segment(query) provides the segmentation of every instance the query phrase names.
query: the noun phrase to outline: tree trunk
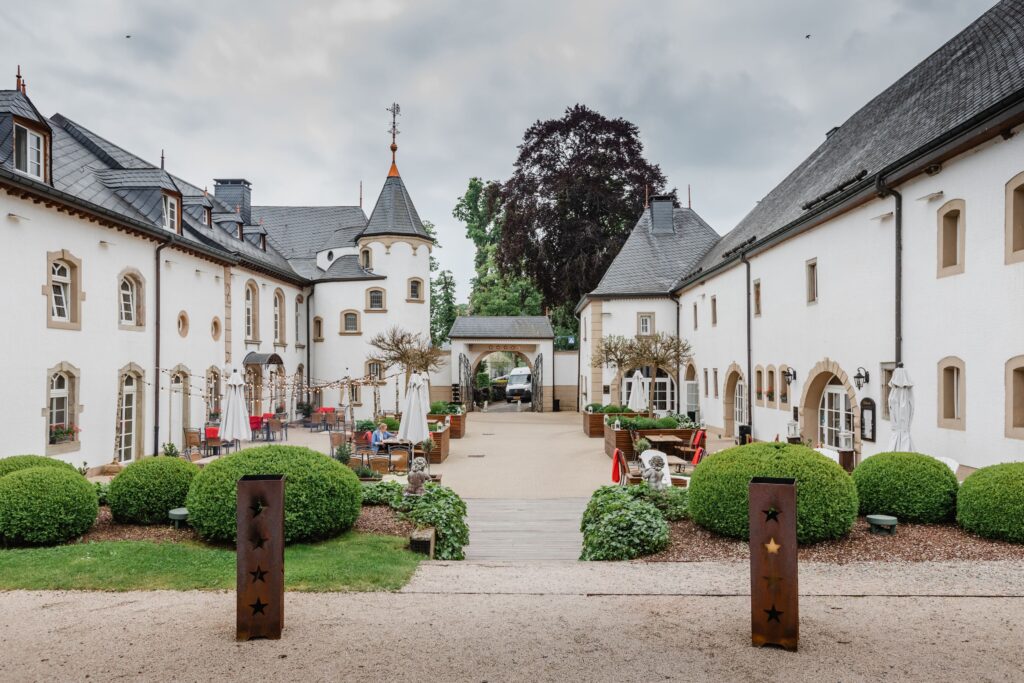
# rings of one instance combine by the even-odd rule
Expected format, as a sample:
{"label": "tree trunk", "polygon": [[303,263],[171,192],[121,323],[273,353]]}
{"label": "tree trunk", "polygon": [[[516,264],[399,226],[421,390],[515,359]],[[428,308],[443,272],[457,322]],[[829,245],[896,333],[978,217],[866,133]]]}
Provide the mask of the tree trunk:
{"label": "tree trunk", "polygon": [[648,417],[654,417],[654,408],[655,384],[659,367],[656,365],[652,367],[652,376],[649,382],[649,402],[648,411],[649,409]]}

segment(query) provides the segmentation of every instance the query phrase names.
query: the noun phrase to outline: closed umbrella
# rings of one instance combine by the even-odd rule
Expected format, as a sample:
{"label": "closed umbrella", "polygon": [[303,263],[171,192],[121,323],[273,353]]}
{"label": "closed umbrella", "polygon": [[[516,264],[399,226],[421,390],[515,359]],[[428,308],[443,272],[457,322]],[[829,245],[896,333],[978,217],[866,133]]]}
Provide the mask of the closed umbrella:
{"label": "closed umbrella", "polygon": [[418,373],[412,373],[407,389],[398,435],[399,439],[417,444],[425,440],[429,435],[427,423],[427,412],[430,403],[424,404],[424,393],[422,388],[425,383],[423,377]]}
{"label": "closed umbrella", "polygon": [[222,429],[221,438],[226,441],[235,441],[251,436],[248,413],[244,391],[244,381],[236,368],[226,383],[226,391],[222,419]]}
{"label": "closed umbrella", "polygon": [[630,412],[643,412],[647,410],[648,403],[647,400],[647,391],[645,387],[645,380],[641,372],[638,369],[634,374],[631,381],[632,383],[629,400],[627,406]]}
{"label": "closed umbrella", "polygon": [[910,429],[914,410],[913,383],[907,371],[902,367],[897,367],[889,383],[890,389],[888,404],[892,429],[888,450],[898,452],[914,452],[913,442],[910,433]]}

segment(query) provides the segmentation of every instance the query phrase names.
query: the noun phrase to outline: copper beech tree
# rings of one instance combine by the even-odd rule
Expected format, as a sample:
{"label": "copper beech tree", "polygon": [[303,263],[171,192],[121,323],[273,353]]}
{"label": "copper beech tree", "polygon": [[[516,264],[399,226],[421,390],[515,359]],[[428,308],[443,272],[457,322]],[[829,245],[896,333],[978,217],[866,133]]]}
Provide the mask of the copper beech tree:
{"label": "copper beech tree", "polygon": [[631,338],[615,335],[604,337],[595,351],[593,362],[594,367],[606,366],[615,368],[619,377],[629,370],[645,367],[650,368],[650,374],[648,404],[648,415],[653,417],[654,405],[655,383],[659,369],[676,370],[691,357],[691,346],[686,340],[674,335],[659,333],[652,335],[639,336]]}

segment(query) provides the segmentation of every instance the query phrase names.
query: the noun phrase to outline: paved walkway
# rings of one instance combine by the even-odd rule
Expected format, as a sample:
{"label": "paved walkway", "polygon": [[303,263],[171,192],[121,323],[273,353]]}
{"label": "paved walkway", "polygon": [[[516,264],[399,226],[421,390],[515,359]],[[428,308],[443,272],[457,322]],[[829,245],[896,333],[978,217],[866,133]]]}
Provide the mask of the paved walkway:
{"label": "paved walkway", "polygon": [[[667,680],[728,681],[1019,681],[1024,659],[1020,645],[1024,634],[1024,569],[1018,562],[901,565],[801,566],[801,637],[799,653],[750,647],[748,598],[744,563],[661,564],[589,563],[526,566],[426,563],[405,592],[360,594],[286,594],[286,627],[281,641],[234,641],[234,594],[226,592],[0,592],[0,647],[5,654],[0,681],[250,681],[277,680],[314,681],[644,681]],[[950,574],[973,596],[947,591]]]}
{"label": "paved walkway", "polygon": [[582,535],[578,529],[588,498],[575,498],[540,500],[476,499],[467,500],[468,515],[467,522],[470,528],[470,544],[466,549],[466,560],[508,560],[525,561],[578,560],[582,546]]}

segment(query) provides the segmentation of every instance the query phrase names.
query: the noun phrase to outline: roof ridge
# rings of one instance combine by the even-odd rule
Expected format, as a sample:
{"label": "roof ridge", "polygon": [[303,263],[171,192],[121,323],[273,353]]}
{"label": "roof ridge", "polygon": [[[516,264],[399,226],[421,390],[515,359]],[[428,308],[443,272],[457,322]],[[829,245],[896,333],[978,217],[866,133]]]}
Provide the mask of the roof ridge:
{"label": "roof ridge", "polygon": [[[67,127],[68,124],[82,133],[96,138],[129,156],[147,165],[148,168],[159,168],[159,167],[122,147],[62,114],[58,112],[54,115],[53,119],[60,117],[67,125],[60,125],[66,130],[78,139]],[[95,152],[97,151],[93,147],[99,147],[91,140],[86,141],[78,140]],[[109,153],[104,150],[100,149],[101,154],[108,157],[113,160]],[[125,168],[121,163],[114,160],[114,165]]]}

